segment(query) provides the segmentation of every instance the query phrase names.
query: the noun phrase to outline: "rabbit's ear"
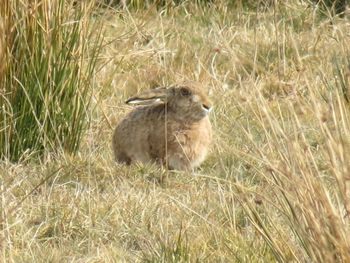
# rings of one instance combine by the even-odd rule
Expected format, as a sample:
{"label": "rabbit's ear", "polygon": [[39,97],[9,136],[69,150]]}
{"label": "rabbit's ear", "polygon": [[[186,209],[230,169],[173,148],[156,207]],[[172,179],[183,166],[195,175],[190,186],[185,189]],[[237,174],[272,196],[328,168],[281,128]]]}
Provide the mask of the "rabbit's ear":
{"label": "rabbit's ear", "polygon": [[151,104],[157,102],[163,101],[166,99],[167,95],[167,89],[164,87],[160,87],[162,88],[157,88],[149,90],[146,91],[134,97],[129,98],[125,103],[128,104],[141,104],[146,105]]}

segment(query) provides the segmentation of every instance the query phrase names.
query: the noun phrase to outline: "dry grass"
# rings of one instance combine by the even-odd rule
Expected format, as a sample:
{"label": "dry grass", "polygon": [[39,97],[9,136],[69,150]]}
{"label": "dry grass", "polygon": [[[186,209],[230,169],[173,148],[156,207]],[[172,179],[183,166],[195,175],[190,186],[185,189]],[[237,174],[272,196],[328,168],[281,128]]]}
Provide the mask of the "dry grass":
{"label": "dry grass", "polygon": [[[99,61],[100,69],[96,76],[90,113],[92,120],[78,156],[53,156],[37,163],[0,163],[1,201],[1,262],[297,262],[350,262],[350,191],[350,130],[349,19],[319,17],[308,5],[291,0],[277,5],[255,10],[237,8],[230,9],[221,4],[209,8],[185,4],[168,9],[164,14],[151,8],[132,12],[112,10],[95,18],[104,21],[105,47]],[[208,159],[195,174],[162,171],[158,167],[138,165],[127,167],[113,163],[111,148],[112,127],[130,109],[122,103],[127,97],[141,89],[172,83],[185,78],[199,80],[208,90],[216,107],[211,117],[215,132],[215,141]]]}

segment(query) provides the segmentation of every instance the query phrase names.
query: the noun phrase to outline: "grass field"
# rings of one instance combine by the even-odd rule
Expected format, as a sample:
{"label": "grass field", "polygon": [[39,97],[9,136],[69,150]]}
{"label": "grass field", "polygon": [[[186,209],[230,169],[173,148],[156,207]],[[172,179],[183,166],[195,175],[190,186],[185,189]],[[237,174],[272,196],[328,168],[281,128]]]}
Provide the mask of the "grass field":
{"label": "grass field", "polygon": [[[146,8],[106,8],[97,11],[89,18],[92,26],[101,26],[101,31],[88,35],[91,43],[103,36],[103,46],[99,53],[92,79],[91,101],[87,110],[89,123],[77,154],[60,151],[56,153],[47,152],[43,158],[31,160],[27,153],[20,162],[0,161],[1,218],[0,233],[1,262],[350,262],[350,22],[348,13],[343,18],[335,17],[305,1],[289,0],[266,4],[235,5],[229,6],[222,0],[211,6],[197,5],[190,1],[157,9],[153,6]],[[125,99],[141,90],[188,79],[200,81],[215,105],[210,117],[214,131],[214,140],[207,161],[194,173],[165,171],[154,165],[133,165],[129,167],[114,163],[111,148],[111,136],[116,123],[132,108],[124,104]]]}

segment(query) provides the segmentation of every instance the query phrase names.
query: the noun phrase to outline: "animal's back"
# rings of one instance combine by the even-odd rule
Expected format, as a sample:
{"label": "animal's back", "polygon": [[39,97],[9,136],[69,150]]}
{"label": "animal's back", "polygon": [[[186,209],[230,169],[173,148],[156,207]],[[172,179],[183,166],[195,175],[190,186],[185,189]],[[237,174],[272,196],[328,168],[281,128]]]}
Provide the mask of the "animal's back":
{"label": "animal's back", "polygon": [[[154,105],[150,106],[138,107],[132,111],[119,123],[114,132],[113,137],[113,148],[116,160],[116,161],[129,164],[133,161],[147,162],[155,160],[155,156],[151,155],[157,151],[154,146],[155,142],[153,141],[155,136],[160,133],[161,134],[164,129],[164,105],[159,105]],[[155,143],[162,144],[162,140],[157,140]],[[162,148],[161,146],[156,148]]]}

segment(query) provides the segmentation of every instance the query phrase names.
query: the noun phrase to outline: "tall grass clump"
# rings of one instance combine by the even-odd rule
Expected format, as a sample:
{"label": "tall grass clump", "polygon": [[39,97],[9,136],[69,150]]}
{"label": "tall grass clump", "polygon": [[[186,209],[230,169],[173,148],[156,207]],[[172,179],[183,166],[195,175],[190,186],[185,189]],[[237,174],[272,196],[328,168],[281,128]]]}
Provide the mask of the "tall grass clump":
{"label": "tall grass clump", "polygon": [[[334,71],[332,79],[321,71],[322,84],[316,85],[307,82],[304,95],[288,104],[276,102],[272,108],[272,103],[261,95],[257,95],[260,107],[250,106],[263,133],[265,147],[264,151],[256,145],[253,155],[247,156],[246,162],[253,164],[271,188],[271,195],[265,195],[259,202],[263,207],[258,207],[252,203],[242,201],[248,216],[257,231],[263,238],[272,250],[278,262],[286,262],[291,260],[297,262],[345,262],[350,262],[350,161],[350,101],[349,62],[344,59],[337,58],[334,62]],[[282,222],[289,228],[279,228],[276,221]],[[246,135],[250,133],[245,129]]]}
{"label": "tall grass clump", "polygon": [[65,151],[73,153],[78,149],[87,119],[86,108],[89,104],[91,81],[94,72],[99,42],[90,40],[90,16],[92,4],[87,4],[83,2],[77,4],[72,1],[57,0],[51,1],[46,0],[22,1],[17,0],[11,1],[6,0],[0,7],[0,33],[1,37],[0,42],[1,65],[0,72],[0,109],[0,159],[19,160],[24,153],[39,156],[46,151]]}

